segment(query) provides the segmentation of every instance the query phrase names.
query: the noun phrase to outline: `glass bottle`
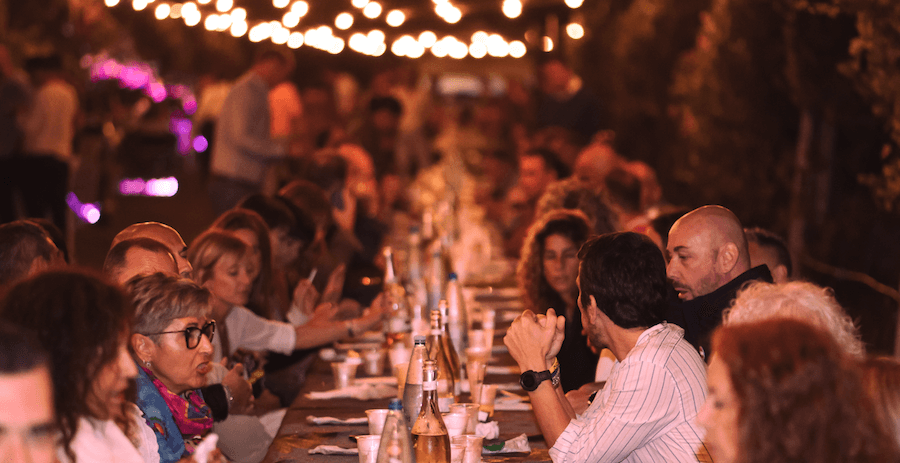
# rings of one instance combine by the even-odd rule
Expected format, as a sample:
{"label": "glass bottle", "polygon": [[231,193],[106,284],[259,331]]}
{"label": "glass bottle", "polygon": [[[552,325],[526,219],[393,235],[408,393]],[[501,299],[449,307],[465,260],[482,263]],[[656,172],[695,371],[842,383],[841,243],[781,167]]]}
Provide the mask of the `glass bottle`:
{"label": "glass bottle", "polygon": [[449,412],[449,407],[454,401],[454,395],[456,391],[456,383],[457,377],[454,375],[455,371],[451,364],[451,360],[446,351],[446,339],[441,324],[441,314],[439,310],[433,310],[431,313],[431,329],[427,341],[428,360],[434,361],[436,365],[437,398],[440,411],[445,412]]}
{"label": "glass bottle", "polygon": [[463,298],[461,288],[456,273],[450,273],[447,285],[446,295],[448,307],[447,311],[448,333],[453,342],[454,346],[458,348],[458,352],[464,352],[468,345],[468,315]]}
{"label": "glass bottle", "polygon": [[423,387],[423,379],[424,363],[427,359],[426,340],[425,336],[416,336],[414,339],[414,346],[410,358],[409,366],[404,387],[403,402],[404,413],[408,427],[412,426],[419,414],[422,405]]}
{"label": "glass bottle", "polygon": [[456,397],[461,395],[462,364],[459,357],[456,345],[449,334],[448,321],[448,304],[446,300],[442,300],[439,305],[439,309],[441,314],[442,330],[442,341],[444,349],[456,383],[456,388],[453,392]]}
{"label": "glass bottle", "polygon": [[[425,277],[422,246],[422,238],[417,226],[410,227],[410,234],[408,238],[408,258],[407,265],[408,273],[407,278],[407,292],[410,296],[413,302],[413,306],[427,307],[428,301],[428,291],[425,282]],[[415,318],[415,312],[412,317]]]}
{"label": "glass bottle", "polygon": [[412,428],[412,437],[415,456],[418,463],[450,463],[450,441],[448,432],[438,409],[437,398],[437,367],[434,361],[428,360],[425,364],[423,390],[423,398],[420,412]]}
{"label": "glass bottle", "polygon": [[404,415],[402,401],[399,399],[392,399],[388,407],[389,412],[386,418],[379,446],[376,463],[415,463],[415,458],[412,447],[411,439]]}
{"label": "glass bottle", "polygon": [[444,299],[444,294],[445,286],[444,277],[446,274],[444,270],[444,261],[442,247],[439,240],[435,240],[429,248],[430,254],[427,288],[428,310],[434,310],[438,308],[439,301]]}
{"label": "glass bottle", "polygon": [[383,251],[383,255],[385,259],[384,289],[390,305],[390,309],[389,314],[385,322],[385,331],[386,335],[385,348],[390,349],[393,344],[397,342],[402,342],[403,336],[408,324],[410,311],[406,291],[400,283],[394,270],[393,253],[391,247],[385,247]]}

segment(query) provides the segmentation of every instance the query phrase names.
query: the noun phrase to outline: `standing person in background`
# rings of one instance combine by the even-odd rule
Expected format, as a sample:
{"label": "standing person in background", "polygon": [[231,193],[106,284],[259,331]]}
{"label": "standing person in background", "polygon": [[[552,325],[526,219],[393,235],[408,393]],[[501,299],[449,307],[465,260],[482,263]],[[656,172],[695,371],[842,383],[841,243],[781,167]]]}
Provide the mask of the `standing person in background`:
{"label": "standing person in background", "polygon": [[292,54],[271,48],[259,54],[250,70],[235,83],[224,103],[216,127],[211,164],[211,176],[208,188],[215,213],[220,214],[235,206],[240,199],[250,194],[260,192],[270,163],[283,158],[286,153],[286,141],[273,138],[271,132],[271,114],[268,96],[270,90],[288,77],[296,65]]}
{"label": "standing person in background", "polygon": [[539,72],[541,93],[537,111],[537,128],[557,126],[573,131],[585,140],[590,140],[602,127],[599,100],[593,92],[584,87],[581,78],[577,75],[557,57],[552,57],[540,65]]}
{"label": "standing person in background", "polygon": [[34,217],[44,217],[48,215],[61,230],[66,231],[66,198],[70,165],[73,155],[73,145],[78,107],[78,96],[74,87],[63,79],[61,57],[55,56],[28,59],[27,66],[37,90],[29,108],[21,120],[23,135],[23,150],[25,157],[22,161],[21,171],[16,177],[24,199],[27,215]]}
{"label": "standing person in background", "polygon": [[9,174],[17,170],[16,164],[21,151],[22,133],[17,120],[18,113],[26,107],[30,97],[31,89],[27,74],[15,66],[8,48],[0,43],[0,223],[9,222],[16,218],[14,193],[15,189],[14,176]]}
{"label": "standing person in background", "polygon": [[783,238],[766,229],[757,227],[753,228],[745,228],[744,232],[748,242],[751,266],[766,265],[772,275],[773,281],[777,284],[786,283],[791,280],[793,273],[793,267],[789,249]]}

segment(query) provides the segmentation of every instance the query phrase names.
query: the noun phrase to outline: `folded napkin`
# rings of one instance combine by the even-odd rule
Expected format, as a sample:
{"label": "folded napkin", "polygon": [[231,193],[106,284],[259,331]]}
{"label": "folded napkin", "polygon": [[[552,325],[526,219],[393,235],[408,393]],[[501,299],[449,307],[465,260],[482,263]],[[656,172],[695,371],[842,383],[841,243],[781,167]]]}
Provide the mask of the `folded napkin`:
{"label": "folded napkin", "polygon": [[345,448],[333,445],[320,445],[308,451],[309,454],[334,455],[358,455],[358,448]]}
{"label": "folded napkin", "polygon": [[498,422],[494,422],[482,423],[476,423],[475,435],[482,437],[486,440],[495,439],[499,437],[499,426]]}
{"label": "folded napkin", "polygon": [[349,398],[361,400],[372,400],[396,397],[397,393],[396,387],[389,386],[382,384],[370,385],[372,384],[357,384],[346,388],[324,391],[317,391],[308,393],[305,397],[315,400],[328,400],[338,398]]}
{"label": "folded napkin", "polygon": [[309,424],[318,425],[364,425],[368,424],[368,419],[365,417],[360,417],[344,419],[340,419],[332,417],[323,417],[307,416],[306,420]]}
{"label": "folded napkin", "polygon": [[499,444],[489,445],[485,445],[483,449],[483,454],[519,453],[530,453],[531,451],[527,436],[525,433]]}

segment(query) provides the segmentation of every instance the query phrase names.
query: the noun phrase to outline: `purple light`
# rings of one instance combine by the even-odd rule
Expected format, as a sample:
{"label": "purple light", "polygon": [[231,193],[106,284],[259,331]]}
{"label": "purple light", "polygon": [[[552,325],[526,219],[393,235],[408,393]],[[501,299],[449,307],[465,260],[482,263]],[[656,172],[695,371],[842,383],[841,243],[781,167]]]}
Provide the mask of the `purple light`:
{"label": "purple light", "polygon": [[193,148],[195,152],[201,153],[206,151],[208,147],[208,140],[203,136],[201,135],[194,138],[193,143]]}
{"label": "purple light", "polygon": [[197,108],[197,102],[193,95],[186,95],[183,100],[183,109],[187,115],[192,115],[196,112]]}
{"label": "purple light", "polygon": [[148,180],[146,185],[145,192],[148,196],[163,197],[172,197],[178,192],[178,180],[174,177],[167,177],[169,178],[154,179]]}
{"label": "purple light", "polygon": [[133,195],[142,195],[145,187],[145,180],[138,178],[135,179],[124,179],[120,182],[119,186],[119,190],[121,194],[130,196]]}
{"label": "purple light", "polygon": [[150,82],[150,73],[140,68],[133,66],[126,66],[123,71],[118,74],[121,80],[121,84],[127,88],[134,89],[138,89],[146,87]]}
{"label": "purple light", "polygon": [[154,102],[159,103],[166,99],[167,93],[163,84],[156,82],[150,82],[149,85],[148,92]]}
{"label": "purple light", "polygon": [[131,196],[173,197],[178,191],[178,180],[174,177],[166,177],[168,178],[150,179],[146,180],[138,178],[130,179],[123,179],[119,184],[119,190],[121,194]]}
{"label": "purple light", "polygon": [[82,220],[90,224],[94,224],[98,222],[101,216],[99,205],[94,203],[90,203],[82,204],[73,191],[69,192],[66,197],[66,201],[71,210]]}

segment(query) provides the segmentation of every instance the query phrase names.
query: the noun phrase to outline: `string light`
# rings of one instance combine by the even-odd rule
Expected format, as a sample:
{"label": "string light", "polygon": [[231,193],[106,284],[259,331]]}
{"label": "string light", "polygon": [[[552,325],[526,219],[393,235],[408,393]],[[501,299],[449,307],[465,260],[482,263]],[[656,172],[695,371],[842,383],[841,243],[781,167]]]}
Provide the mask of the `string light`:
{"label": "string light", "polygon": [[385,38],[385,33],[377,29],[372,29],[367,35],[368,40],[374,43],[384,42]]}
{"label": "string light", "polygon": [[218,24],[219,16],[216,14],[209,14],[204,21],[204,28],[209,31],[214,31],[218,29]]}
{"label": "string light", "polygon": [[235,21],[245,21],[247,17],[247,13],[245,9],[240,7],[232,10],[230,14],[232,19]]}
{"label": "string light", "polygon": [[283,27],[278,27],[273,31],[271,39],[272,42],[278,45],[286,44],[289,38],[290,34],[289,30]]}
{"label": "string light", "polygon": [[569,7],[573,9],[576,9],[582,6],[584,0],[565,0],[565,4]]}
{"label": "string light", "polygon": [[365,7],[369,2],[369,0],[351,0],[351,5],[359,9],[361,9]]}
{"label": "string light", "polygon": [[287,28],[291,28],[295,27],[299,24],[300,20],[300,16],[293,12],[294,11],[289,11],[283,15],[282,22],[283,26]]}
{"label": "string light", "polygon": [[583,26],[577,23],[571,23],[566,26],[566,31],[569,37],[576,40],[583,38],[585,32]]}
{"label": "string light", "polygon": [[132,6],[135,11],[141,11],[145,9],[148,5],[148,2],[145,0],[133,0],[132,2]]}
{"label": "string light", "polygon": [[482,44],[486,43],[489,37],[489,36],[486,32],[482,31],[477,31],[472,35],[471,39],[472,43],[482,43]]}
{"label": "string light", "polygon": [[504,0],[502,7],[502,11],[504,15],[511,19],[517,18],[521,15],[522,11],[522,4],[520,0]]}
{"label": "string light", "polygon": [[156,19],[161,20],[165,19],[169,16],[171,9],[170,5],[163,3],[157,6],[155,10],[155,15]]}
{"label": "string light", "polygon": [[215,6],[217,11],[223,13],[227,12],[232,9],[233,5],[233,0],[216,0],[216,4]]}
{"label": "string light", "polygon": [[273,6],[280,9],[285,8],[288,6],[290,0],[273,0],[272,2]]}
{"label": "string light", "polygon": [[309,4],[305,1],[301,0],[294,2],[291,6],[291,12],[295,13],[301,17],[305,16],[309,10]]}
{"label": "string light", "polygon": [[426,48],[430,48],[436,43],[437,39],[436,35],[431,31],[424,31],[418,35],[418,40],[419,44]]}
{"label": "string light", "polygon": [[519,58],[523,57],[526,53],[527,49],[524,43],[518,40],[515,40],[509,43],[509,53],[511,57],[515,58]]}
{"label": "string light", "polygon": [[380,4],[371,0],[363,9],[363,15],[370,19],[374,19],[378,17],[382,12],[382,8]]}
{"label": "string light", "polygon": [[404,23],[406,18],[405,19],[405,15],[402,11],[394,9],[389,12],[386,17],[386,22],[389,26],[394,27],[398,27]]}
{"label": "string light", "polygon": [[105,0],[105,5],[110,8],[115,6],[118,5],[119,1],[120,0]]}
{"label": "string light", "polygon": [[335,19],[335,26],[340,30],[346,30],[352,27],[354,20],[353,16],[349,13],[343,12],[338,15]]}
{"label": "string light", "polygon": [[240,21],[238,22],[234,22],[230,28],[230,32],[233,37],[241,37],[248,32],[248,24],[244,21]]}
{"label": "string light", "polygon": [[218,19],[215,30],[220,31],[224,31],[229,29],[233,24],[233,16],[230,14],[223,14],[218,17]]}
{"label": "string light", "polygon": [[468,49],[469,55],[477,59],[480,59],[486,56],[487,52],[487,47],[481,42],[474,42],[469,45]]}
{"label": "string light", "polygon": [[287,43],[288,47],[293,48],[291,49],[296,49],[302,46],[304,42],[304,38],[302,33],[298,32],[292,32],[289,37]]}
{"label": "string light", "polygon": [[550,37],[545,36],[544,38],[543,36],[543,48],[544,52],[548,52],[552,51],[554,47],[554,43]]}
{"label": "string light", "polygon": [[173,19],[180,19],[182,16],[182,5],[180,4],[175,4],[171,6],[170,11],[169,17]]}

